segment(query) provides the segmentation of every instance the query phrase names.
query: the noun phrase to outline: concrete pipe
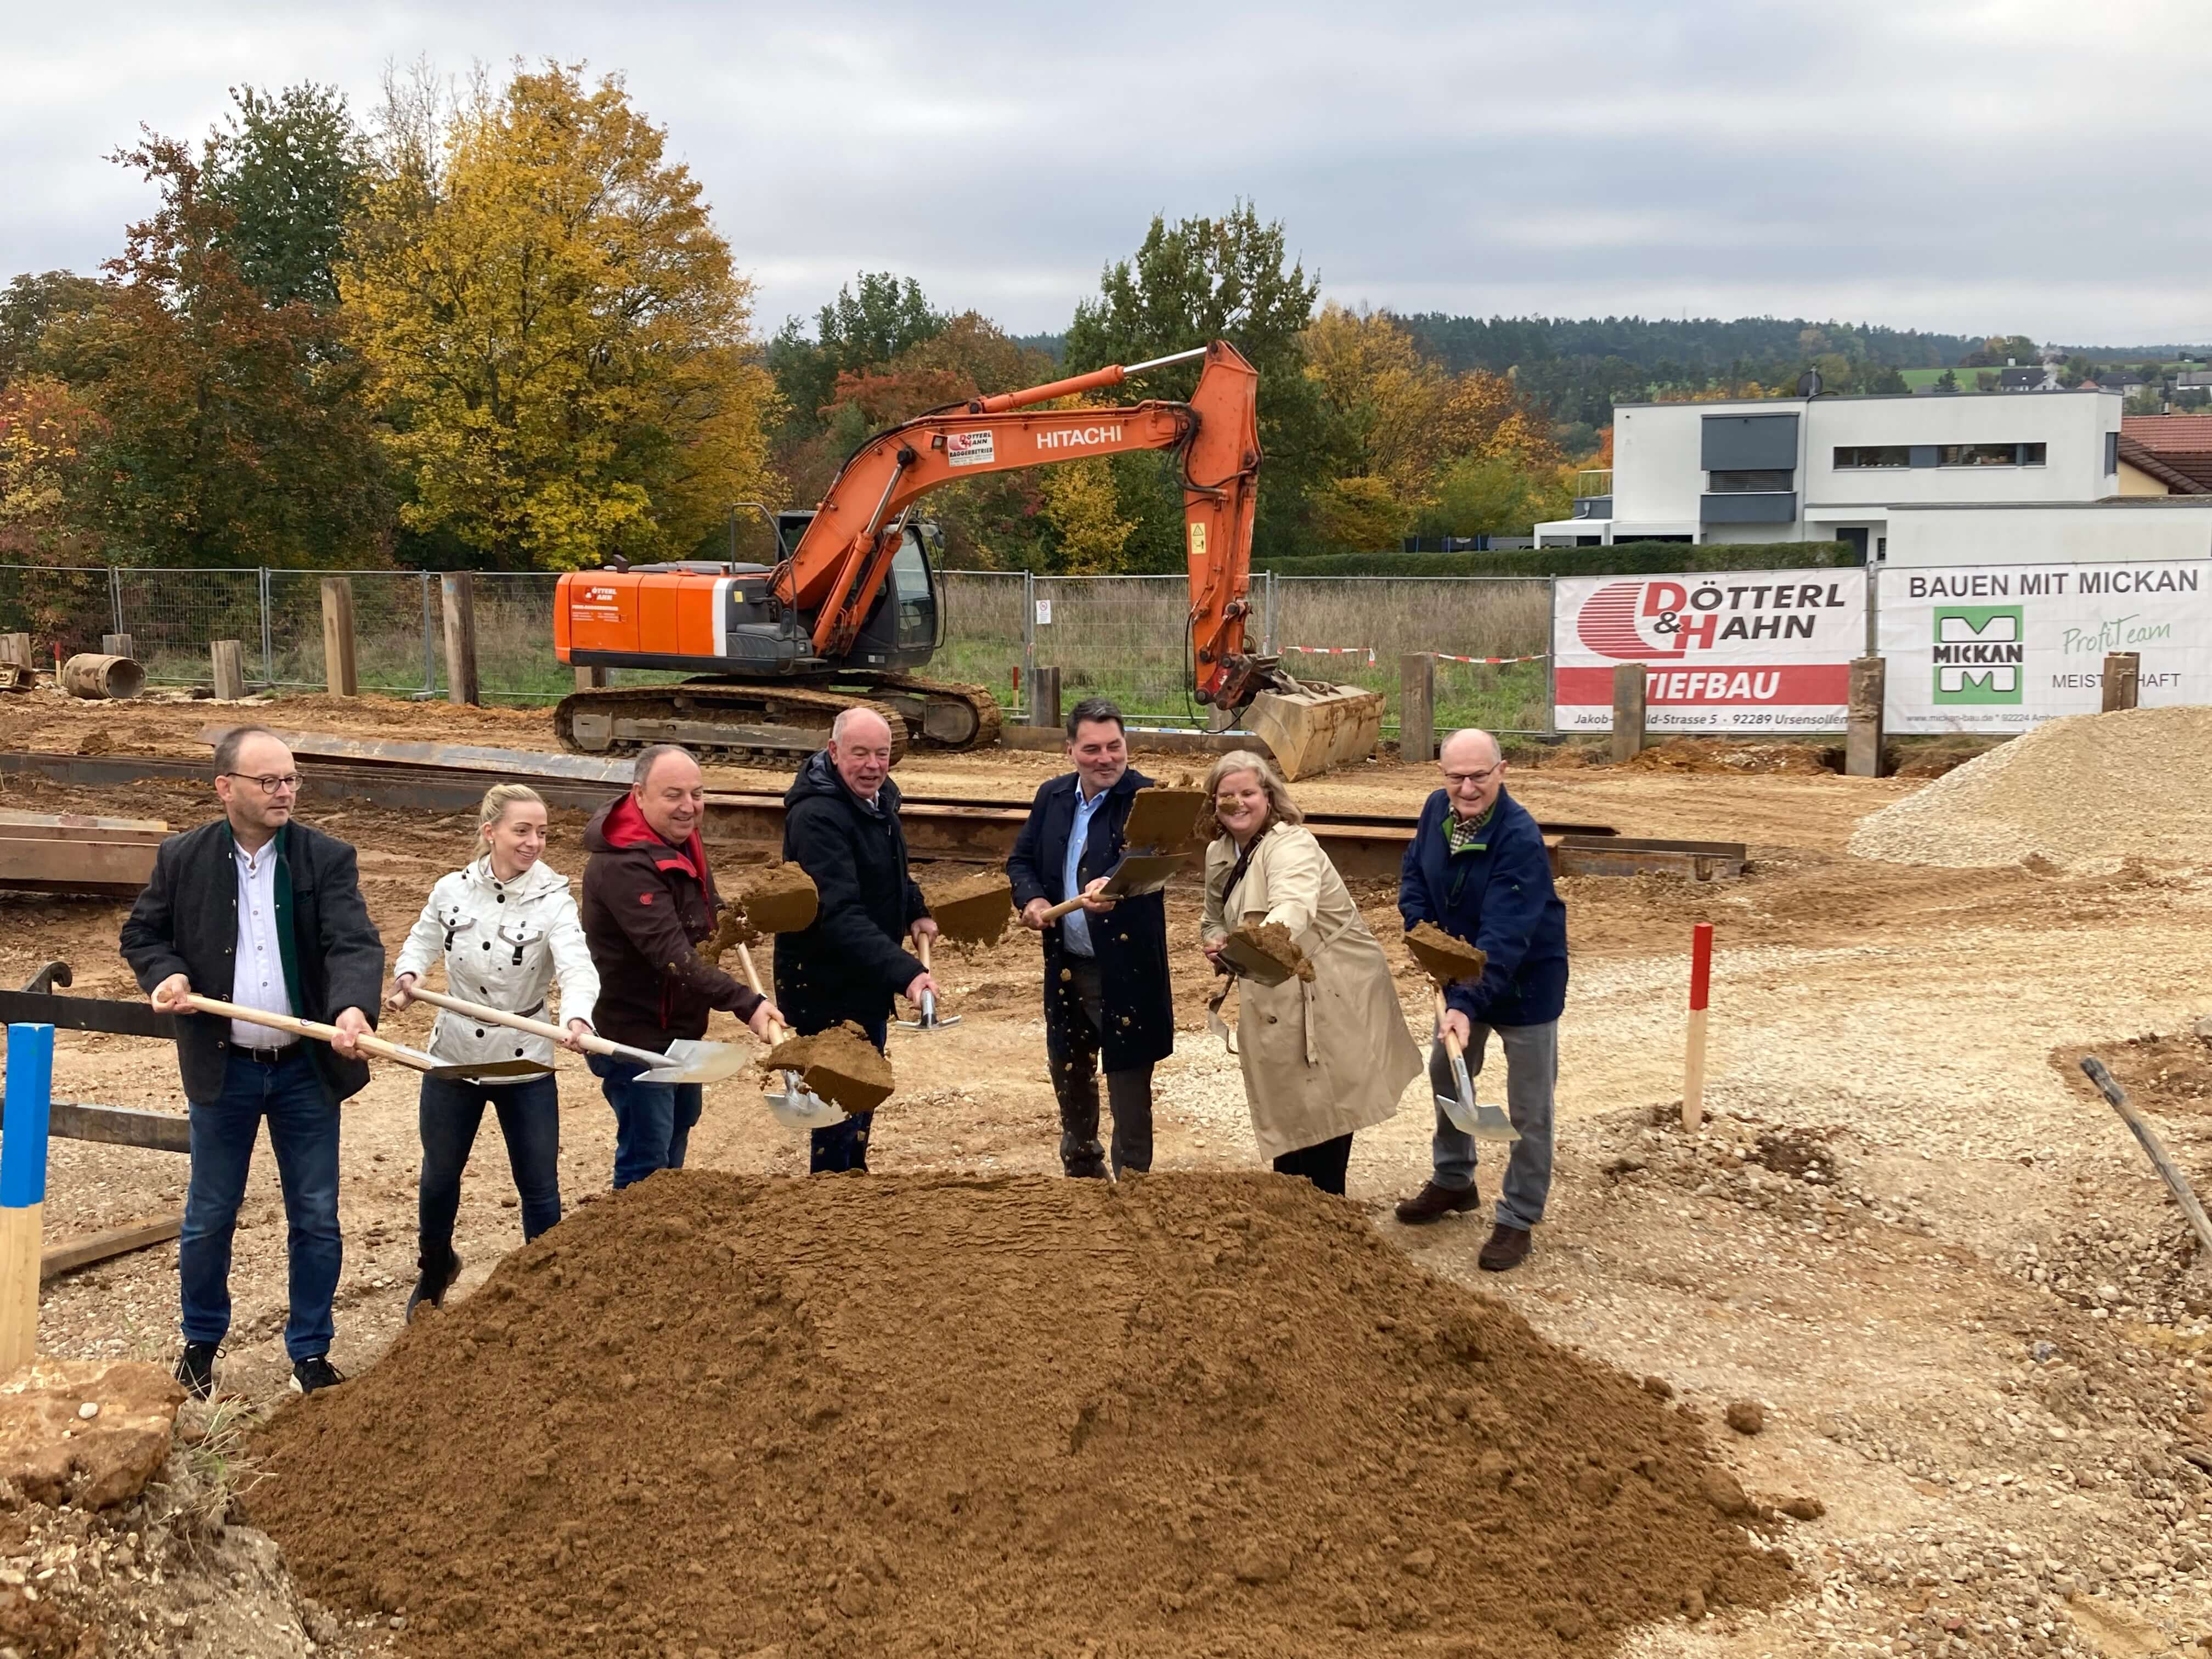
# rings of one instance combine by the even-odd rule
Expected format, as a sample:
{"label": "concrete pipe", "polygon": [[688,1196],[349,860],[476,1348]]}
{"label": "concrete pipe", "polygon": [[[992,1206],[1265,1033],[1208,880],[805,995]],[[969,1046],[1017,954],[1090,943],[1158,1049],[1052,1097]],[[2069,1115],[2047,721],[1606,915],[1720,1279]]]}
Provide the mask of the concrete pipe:
{"label": "concrete pipe", "polygon": [[137,662],[128,657],[82,653],[68,659],[63,665],[60,680],[64,690],[76,697],[93,700],[135,698],[144,687],[144,671]]}

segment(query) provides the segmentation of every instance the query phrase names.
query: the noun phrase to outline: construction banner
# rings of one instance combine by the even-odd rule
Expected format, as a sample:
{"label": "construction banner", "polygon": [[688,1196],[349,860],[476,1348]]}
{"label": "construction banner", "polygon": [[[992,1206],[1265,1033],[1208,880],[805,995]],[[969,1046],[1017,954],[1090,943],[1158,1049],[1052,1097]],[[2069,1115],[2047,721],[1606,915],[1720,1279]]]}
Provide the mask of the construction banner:
{"label": "construction banner", "polygon": [[2140,653],[2139,702],[2144,706],[2212,703],[2212,563],[2195,561],[2172,562],[1993,565],[1881,569],[1878,580],[1879,641],[1886,663],[1886,730],[1894,733],[2021,731],[2046,720],[2101,708],[2103,659],[2109,652]]}
{"label": "construction banner", "polygon": [[1556,723],[1565,732],[1611,730],[1614,668],[1625,661],[1646,663],[1646,728],[1655,732],[1828,732],[1844,727],[1850,660],[1866,652],[1866,583],[1863,571],[1850,569],[1557,579],[1553,619]]}

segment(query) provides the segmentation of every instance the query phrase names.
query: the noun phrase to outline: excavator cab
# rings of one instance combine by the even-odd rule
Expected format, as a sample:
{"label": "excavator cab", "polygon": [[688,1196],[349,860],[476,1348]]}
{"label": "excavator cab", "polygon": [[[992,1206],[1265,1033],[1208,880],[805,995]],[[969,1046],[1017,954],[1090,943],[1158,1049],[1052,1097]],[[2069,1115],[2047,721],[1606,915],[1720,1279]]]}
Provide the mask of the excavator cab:
{"label": "excavator cab", "polygon": [[[885,672],[902,672],[924,665],[943,642],[945,608],[937,562],[942,553],[942,533],[933,520],[907,525],[884,586],[865,617],[848,652],[832,666]],[[777,515],[777,539],[787,557],[816,514],[807,511],[786,511]]]}

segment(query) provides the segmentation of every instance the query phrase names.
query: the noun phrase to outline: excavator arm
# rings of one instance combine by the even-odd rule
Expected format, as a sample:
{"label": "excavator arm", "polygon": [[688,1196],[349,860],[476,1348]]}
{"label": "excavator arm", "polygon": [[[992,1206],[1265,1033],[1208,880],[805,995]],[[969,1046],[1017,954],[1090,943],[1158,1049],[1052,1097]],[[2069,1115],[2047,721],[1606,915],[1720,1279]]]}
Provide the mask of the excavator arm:
{"label": "excavator arm", "polygon": [[[872,437],[848,459],[772,585],[784,604],[816,615],[812,637],[818,654],[833,660],[850,648],[887,577],[904,516],[913,503],[931,490],[968,477],[1114,453],[1170,449],[1180,457],[1185,505],[1190,635],[1198,701],[1228,709],[1242,708],[1275,679],[1273,663],[1246,653],[1245,631],[1260,448],[1256,421],[1257,372],[1232,346],[1218,340],[1207,347],[1124,368],[1120,365],[919,416]],[[1067,397],[1111,387],[1146,369],[1201,356],[1205,366],[1188,404],[1152,400],[1119,407],[1042,408]]]}

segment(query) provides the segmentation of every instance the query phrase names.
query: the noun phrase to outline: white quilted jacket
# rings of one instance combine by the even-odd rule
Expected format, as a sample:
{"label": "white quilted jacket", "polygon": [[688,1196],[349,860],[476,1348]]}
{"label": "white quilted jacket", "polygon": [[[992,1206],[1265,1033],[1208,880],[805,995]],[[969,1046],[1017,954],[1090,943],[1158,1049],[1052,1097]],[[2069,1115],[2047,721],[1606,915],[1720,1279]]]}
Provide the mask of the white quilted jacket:
{"label": "white quilted jacket", "polygon": [[[590,1022],[599,989],[568,879],[539,861],[510,883],[493,877],[488,855],[438,880],[392,970],[423,981],[432,963],[443,955],[447,993],[458,998],[560,1024],[576,1018]],[[434,1024],[430,1051],[443,1061],[470,1062],[522,1056],[551,1064],[556,1048],[550,1040],[441,1010]],[[547,1006],[548,990],[557,976],[561,994],[557,1012]]]}

